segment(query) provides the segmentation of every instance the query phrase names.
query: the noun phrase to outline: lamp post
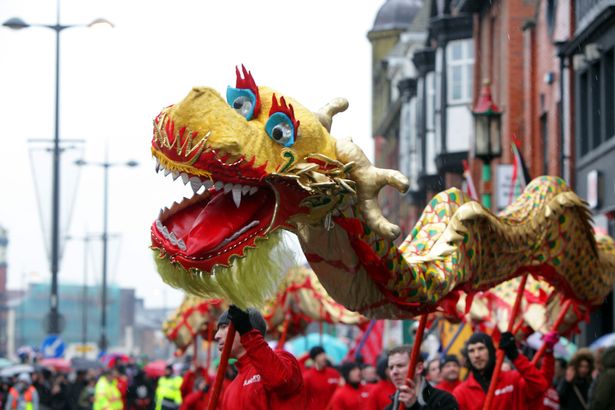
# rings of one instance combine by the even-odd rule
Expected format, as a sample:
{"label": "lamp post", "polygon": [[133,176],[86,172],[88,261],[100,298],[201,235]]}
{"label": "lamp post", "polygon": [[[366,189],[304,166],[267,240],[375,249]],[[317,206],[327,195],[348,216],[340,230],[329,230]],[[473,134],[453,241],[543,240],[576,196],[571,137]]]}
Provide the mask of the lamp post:
{"label": "lamp post", "polygon": [[96,162],[81,160],[74,161],[76,165],[81,166],[91,165],[103,168],[103,221],[102,244],[102,280],[101,303],[101,333],[99,343],[100,351],[104,353],[107,348],[107,331],[106,327],[107,323],[106,316],[107,292],[107,264],[108,242],[109,237],[108,232],[108,174],[109,168],[116,166],[136,167],[139,164],[133,160],[125,162],[109,162],[105,154],[105,161],[101,162]]}
{"label": "lamp post", "polygon": [[502,112],[494,102],[492,98],[489,80],[484,80],[479,98],[472,112],[475,124],[474,147],[474,155],[482,160],[482,203],[486,208],[491,209],[492,205],[491,196],[492,192],[491,175],[491,162],[493,159],[501,156],[501,118]]}
{"label": "lamp post", "polygon": [[48,333],[53,334],[61,333],[58,292],[59,251],[60,245],[60,179],[60,157],[61,153],[60,146],[59,123],[59,96],[60,74],[60,33],[66,29],[75,27],[114,26],[108,20],[98,18],[86,25],[60,25],[60,0],[57,4],[56,25],[50,25],[38,24],[30,25],[20,18],[14,17],[4,22],[3,26],[16,30],[32,27],[42,27],[54,30],[56,39],[55,68],[55,109],[54,134],[52,156],[52,195],[50,263],[51,277],[50,310],[48,317]]}

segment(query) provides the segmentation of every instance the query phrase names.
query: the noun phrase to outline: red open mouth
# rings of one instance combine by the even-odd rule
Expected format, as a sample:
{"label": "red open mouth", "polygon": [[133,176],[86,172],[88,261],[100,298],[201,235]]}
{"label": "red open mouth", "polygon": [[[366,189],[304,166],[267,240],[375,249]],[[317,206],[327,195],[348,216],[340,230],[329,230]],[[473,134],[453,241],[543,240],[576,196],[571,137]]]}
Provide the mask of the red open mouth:
{"label": "red open mouth", "polygon": [[178,262],[185,268],[198,268],[209,273],[215,264],[228,264],[231,255],[243,255],[242,249],[248,246],[254,246],[255,239],[266,234],[270,228],[276,206],[276,195],[268,185],[252,186],[208,181],[203,184],[207,188],[204,192],[162,211],[159,217],[152,226],[152,243],[154,248],[161,249],[162,253],[172,261]]}

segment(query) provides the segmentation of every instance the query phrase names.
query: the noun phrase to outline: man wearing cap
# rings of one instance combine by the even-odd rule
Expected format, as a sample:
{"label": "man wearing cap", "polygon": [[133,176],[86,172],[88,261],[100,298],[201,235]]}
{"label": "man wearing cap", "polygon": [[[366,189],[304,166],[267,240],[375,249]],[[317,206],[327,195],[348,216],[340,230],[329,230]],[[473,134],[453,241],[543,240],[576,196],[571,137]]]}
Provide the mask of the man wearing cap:
{"label": "man wearing cap", "polygon": [[307,400],[305,388],[299,364],[293,355],[281,350],[272,350],[264,339],[266,328],[266,323],[261,314],[256,309],[248,308],[246,312],[231,304],[228,310],[220,316],[215,337],[220,352],[223,350],[230,322],[234,325],[236,332],[230,352],[231,357],[237,358],[236,364],[238,371],[237,377],[225,389],[220,408],[222,410],[251,409],[266,409],[277,410],[281,409],[304,410]]}
{"label": "man wearing cap", "polygon": [[323,346],[313,346],[308,353],[313,363],[312,367],[305,371],[303,375],[305,386],[307,392],[308,402],[307,409],[321,410],[326,408],[329,402],[339,385],[341,380],[340,374],[330,366]]}
{"label": "man wearing cap", "polygon": [[36,389],[32,386],[29,374],[25,373],[20,373],[14,386],[10,388],[5,407],[5,410],[21,409],[28,410],[39,410],[39,398]]}
{"label": "man wearing cap", "polygon": [[369,395],[368,390],[361,384],[361,367],[359,363],[355,362],[344,362],[341,367],[340,370],[345,383],[339,388],[335,392],[328,405],[327,410],[347,410],[362,409],[366,407]]}
{"label": "man wearing cap", "polygon": [[436,385],[436,388],[452,393],[455,388],[462,382],[459,381],[460,365],[457,356],[453,355],[447,355],[442,358],[440,365],[441,382]]}
{"label": "man wearing cap", "polygon": [[390,410],[397,410],[400,404],[404,404],[406,410],[429,410],[433,409],[448,410],[457,410],[459,408],[455,399],[450,393],[436,388],[424,379],[424,357],[419,355],[415,369],[415,375],[413,380],[407,378],[412,347],[408,345],[401,345],[389,351],[388,360],[388,365],[391,379],[397,389],[391,400],[391,404],[385,409]]}
{"label": "man wearing cap", "polygon": [[[501,372],[497,380],[491,409],[506,410],[521,410],[527,408],[527,402],[541,396],[546,390],[548,386],[540,371],[533,366],[525,356],[519,353],[512,333],[506,332],[501,335],[500,347],[515,366],[516,370]],[[483,333],[479,332],[472,335],[466,345],[466,361],[470,371],[469,377],[454,389],[453,393],[459,404],[461,410],[479,410],[483,408],[492,378],[496,360],[496,351],[491,337]]]}

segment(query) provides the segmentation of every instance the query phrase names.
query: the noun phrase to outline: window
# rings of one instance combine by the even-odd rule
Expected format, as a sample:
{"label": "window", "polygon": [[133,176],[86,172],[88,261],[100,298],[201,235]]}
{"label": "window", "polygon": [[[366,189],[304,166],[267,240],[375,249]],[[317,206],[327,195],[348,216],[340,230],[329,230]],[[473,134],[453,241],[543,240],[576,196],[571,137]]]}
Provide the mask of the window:
{"label": "window", "polygon": [[592,141],[591,149],[597,148],[602,143],[601,134],[602,115],[601,108],[601,93],[602,95],[601,83],[600,60],[592,65],[590,74],[591,76],[590,83],[591,81],[591,99],[592,121],[591,141]]}
{"label": "window", "polygon": [[607,140],[613,137],[615,132],[615,114],[614,93],[615,95],[614,82],[615,70],[614,63],[614,53],[612,49],[605,53],[603,76],[604,74],[604,91],[605,105],[604,109],[605,129],[605,139]]}
{"label": "window", "polygon": [[549,175],[549,149],[548,120],[548,116],[545,112],[540,118],[540,128],[541,140],[543,147],[543,164],[542,175]]}
{"label": "window", "polygon": [[588,73],[584,72],[579,77],[579,90],[578,105],[579,127],[580,151],[581,157],[589,152],[589,140],[590,138],[588,124],[588,111],[589,107],[588,100]]}
{"label": "window", "polygon": [[448,103],[469,103],[472,99],[474,54],[472,38],[466,40],[459,40],[448,43],[447,48],[447,64],[448,72],[447,85]]}
{"label": "window", "polygon": [[435,90],[435,76],[434,72],[428,72],[426,76],[426,115],[426,130],[435,130],[435,99],[436,95]]}

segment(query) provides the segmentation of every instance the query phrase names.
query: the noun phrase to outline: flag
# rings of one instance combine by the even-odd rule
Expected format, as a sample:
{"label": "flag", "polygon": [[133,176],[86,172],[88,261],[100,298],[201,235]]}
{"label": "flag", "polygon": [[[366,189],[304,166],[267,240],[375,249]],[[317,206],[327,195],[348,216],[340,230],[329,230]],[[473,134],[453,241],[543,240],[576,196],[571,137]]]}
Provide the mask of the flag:
{"label": "flag", "polygon": [[466,185],[466,192],[472,199],[477,200],[478,200],[478,194],[475,187],[469,167],[467,160],[463,160],[463,166],[464,170],[463,175],[465,179]]}
{"label": "flag", "polygon": [[520,151],[517,137],[513,133],[511,146],[512,148],[514,158],[513,165],[513,172],[511,184],[511,188],[509,198],[509,204],[513,202],[513,198],[516,194],[516,187],[520,185],[520,190],[523,190],[530,180],[529,172],[526,165],[522,155]]}
{"label": "flag", "polygon": [[380,355],[383,351],[383,342],[384,320],[372,320],[365,330],[360,332],[356,338],[353,346],[349,351],[344,361],[356,361],[357,350],[359,350],[358,354],[362,359],[363,363],[375,365]]}

